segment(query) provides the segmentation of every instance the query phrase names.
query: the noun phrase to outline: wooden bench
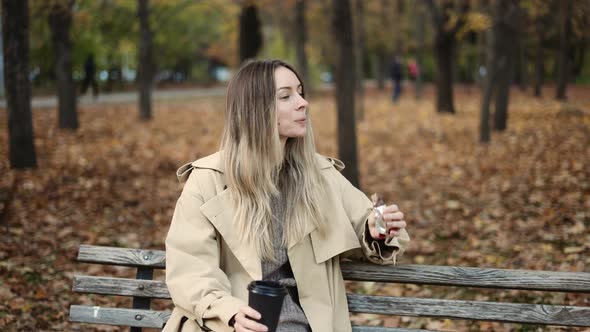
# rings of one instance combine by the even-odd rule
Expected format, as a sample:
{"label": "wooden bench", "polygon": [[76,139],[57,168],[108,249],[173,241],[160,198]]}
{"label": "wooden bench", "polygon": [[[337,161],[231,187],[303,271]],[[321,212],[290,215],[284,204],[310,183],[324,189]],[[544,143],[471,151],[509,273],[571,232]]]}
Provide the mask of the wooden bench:
{"label": "wooden bench", "polygon": [[[143,328],[162,328],[171,312],[150,310],[151,299],[171,299],[164,281],[152,280],[154,269],[165,269],[165,252],[157,250],[130,249],[81,245],[77,259],[81,262],[137,268],[136,279],[76,275],[73,281],[73,292],[127,296],[133,297],[133,308],[113,308],[94,306],[72,305],[70,309],[70,322],[131,326],[131,332],[139,331]],[[377,266],[369,263],[342,263],[342,271],[345,280],[425,285],[431,285],[501,289],[578,293],[590,294],[590,273],[559,272],[473,268],[419,265]],[[547,305],[520,303],[506,303],[367,295],[348,293],[349,311],[356,313],[460,319],[562,326],[590,326],[590,307],[581,306]],[[353,332],[392,332],[427,331],[413,329],[354,326]]]}

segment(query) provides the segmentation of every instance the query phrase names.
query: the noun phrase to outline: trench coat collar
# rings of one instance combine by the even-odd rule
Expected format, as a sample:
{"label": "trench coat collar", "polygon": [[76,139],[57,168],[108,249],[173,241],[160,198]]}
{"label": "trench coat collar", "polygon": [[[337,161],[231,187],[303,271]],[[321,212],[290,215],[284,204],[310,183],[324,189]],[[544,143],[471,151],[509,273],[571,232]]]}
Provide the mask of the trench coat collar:
{"label": "trench coat collar", "polygon": [[[222,190],[218,192],[211,198],[206,201],[200,208],[202,212],[210,221],[222,237],[234,255],[253,280],[262,280],[262,275],[261,260],[253,245],[243,243],[237,232],[237,226],[233,224],[235,207],[229,196],[228,188],[224,185]],[[223,174],[224,168],[220,154],[222,152],[218,152],[209,156],[205,157],[183,166],[177,172],[177,177],[181,182],[185,182],[193,169],[209,169]],[[315,238],[314,231],[317,227],[310,222],[306,226],[304,238],[310,234],[314,243],[315,257],[317,263],[323,262],[336,254],[349,248],[343,249],[333,253],[334,249],[331,245],[324,249],[324,241]],[[322,170],[327,170],[333,167],[339,170],[343,169],[344,165],[340,160],[316,154],[318,165]],[[288,247],[289,251],[295,244]]]}
{"label": "trench coat collar", "polygon": [[[221,151],[197,160],[191,163],[190,162],[190,166],[197,168],[208,169],[214,170],[221,173],[225,171],[221,156]],[[317,162],[319,167],[324,170],[334,167],[340,171],[346,167],[343,162],[337,159],[324,156],[316,153]],[[181,170],[185,167],[189,165],[188,164],[180,168]],[[180,178],[180,169],[178,174],[177,174]]]}

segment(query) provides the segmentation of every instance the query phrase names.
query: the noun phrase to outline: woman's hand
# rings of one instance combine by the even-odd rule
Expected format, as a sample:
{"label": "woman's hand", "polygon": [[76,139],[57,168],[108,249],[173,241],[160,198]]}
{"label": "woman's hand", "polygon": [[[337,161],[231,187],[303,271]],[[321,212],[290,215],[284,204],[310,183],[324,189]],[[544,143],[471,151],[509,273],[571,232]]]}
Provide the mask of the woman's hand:
{"label": "woman's hand", "polygon": [[383,235],[379,233],[375,227],[375,218],[374,216],[369,219],[368,223],[370,234],[373,239],[381,239],[393,237],[399,235],[401,229],[406,228],[406,223],[404,219],[404,214],[399,210],[398,206],[394,204],[386,206],[383,210],[383,220],[386,225],[387,229],[387,235]]}
{"label": "woman's hand", "polygon": [[236,332],[265,332],[269,329],[264,325],[257,322],[250,318],[256,319],[260,319],[261,317],[260,313],[248,306],[243,306],[238,313],[234,316],[235,322],[233,326]]}

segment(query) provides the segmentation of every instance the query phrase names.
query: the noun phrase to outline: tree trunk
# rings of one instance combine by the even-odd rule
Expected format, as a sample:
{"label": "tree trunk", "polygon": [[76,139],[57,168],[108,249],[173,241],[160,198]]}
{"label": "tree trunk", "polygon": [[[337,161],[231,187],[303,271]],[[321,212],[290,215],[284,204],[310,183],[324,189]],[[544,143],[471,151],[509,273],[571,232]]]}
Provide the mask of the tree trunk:
{"label": "tree trunk", "polygon": [[[376,64],[376,73],[375,77],[377,82],[377,87],[379,91],[383,91],[385,88],[385,82],[389,75],[389,69],[390,61],[384,40],[380,39],[377,48],[376,53],[377,59]],[[383,28],[384,29],[391,26],[388,21],[389,6],[389,0],[380,0],[380,6],[381,14],[379,17],[380,23]]]}
{"label": "tree trunk", "polygon": [[560,3],[561,7],[560,24],[559,52],[558,57],[557,80],[556,99],[561,100],[566,100],[566,90],[569,77],[570,66],[569,55],[570,41],[571,31],[572,9],[573,5],[571,0],[562,0]]}
{"label": "tree trunk", "polygon": [[239,43],[239,48],[240,62],[242,63],[247,60],[256,56],[262,46],[262,42],[261,25],[259,20],[256,6],[250,2],[244,1],[240,12]]}
{"label": "tree trunk", "polygon": [[359,188],[359,180],[357,155],[356,129],[354,108],[355,102],[355,65],[352,34],[353,34],[350,1],[348,0],[333,0],[333,17],[332,26],[337,52],[336,60],[335,81],[338,124],[338,145],[340,157],[347,167],[343,170],[343,174],[355,187]]}
{"label": "tree trunk", "polygon": [[425,32],[425,26],[426,16],[424,12],[424,9],[419,2],[417,5],[416,3],[417,8],[416,27],[416,38],[417,42],[416,55],[416,62],[418,70],[417,75],[415,79],[415,94],[416,100],[421,99],[422,95],[422,78],[424,58]]}
{"label": "tree trunk", "polygon": [[491,139],[490,120],[490,106],[495,86],[496,70],[495,44],[497,38],[494,31],[495,28],[491,28],[486,35],[486,61],[487,75],[484,76],[482,84],[483,88],[482,104],[480,114],[480,143],[489,143]]}
{"label": "tree trunk", "polygon": [[506,130],[507,125],[509,96],[510,90],[514,76],[514,69],[517,56],[514,45],[519,44],[519,33],[518,28],[521,17],[520,10],[515,2],[508,0],[498,0],[496,3],[496,12],[495,10],[496,22],[494,32],[497,36],[494,36],[496,49],[494,56],[497,62],[495,67],[497,70],[495,111],[494,116],[494,129],[500,131]]}
{"label": "tree trunk", "polygon": [[437,100],[436,107],[438,112],[447,113],[455,113],[453,98],[453,54],[455,41],[454,40],[454,36],[447,36],[441,37],[435,42],[435,53],[437,69],[437,77],[436,81],[437,91]]}
{"label": "tree trunk", "polygon": [[[424,0],[431,13],[434,31],[434,38],[435,58],[437,69],[437,77],[436,81],[437,91],[437,112],[451,113],[455,113],[453,98],[453,69],[455,46],[455,38],[457,33],[464,25],[466,21],[466,17],[470,4],[469,0],[464,0],[460,2],[459,9],[455,8],[455,3],[451,1],[440,2],[440,7],[436,4],[434,0]],[[454,10],[457,15],[452,15]],[[451,16],[455,16],[454,21]]]}
{"label": "tree trunk", "polygon": [[140,119],[144,120],[148,120],[152,118],[151,103],[151,98],[153,81],[152,34],[149,23],[149,0],[138,0],[138,15],[140,23],[139,59],[138,82],[139,80],[139,97]]}
{"label": "tree trunk", "polygon": [[59,129],[77,129],[79,126],[76,102],[76,88],[73,79],[72,72],[72,44],[70,38],[70,28],[72,24],[72,9],[75,1],[69,1],[55,2],[51,5],[49,16],[49,24],[52,36],[55,58],[55,71],[57,83]]}
{"label": "tree trunk", "polygon": [[377,86],[378,91],[383,91],[385,88],[385,82],[387,74],[389,71],[386,53],[384,49],[381,48],[376,51],[376,67],[375,65],[376,70],[375,74]]}
{"label": "tree trunk", "polygon": [[364,5],[363,0],[354,0],[355,4],[356,12],[355,10],[356,17],[354,29],[355,42],[356,78],[357,76],[356,85],[356,108],[355,106],[358,121],[364,121],[364,67],[365,37],[366,31],[365,33]]}
{"label": "tree trunk", "polygon": [[[502,131],[506,129],[507,125],[509,95],[514,69],[513,60],[511,54],[503,54],[498,56],[496,68],[497,74],[496,72],[497,77],[495,81],[496,88],[494,120],[494,130]],[[501,40],[498,43],[506,43],[507,39]]]}
{"label": "tree trunk", "polygon": [[28,0],[15,1],[11,0],[2,0],[2,30],[4,45],[4,77],[6,84],[6,97],[9,139],[9,156],[11,169],[33,168],[37,166],[32,122],[31,99],[31,85],[28,77],[29,71],[29,29]]}
{"label": "tree trunk", "polygon": [[497,62],[495,67],[497,72],[496,89],[496,110],[494,113],[494,130],[502,131],[506,130],[508,119],[508,101],[510,94],[510,88],[514,74],[514,67],[517,55],[514,46],[518,43],[519,37],[519,23],[522,19],[522,12],[519,7],[518,3],[513,0],[498,0],[496,3],[494,31],[494,41],[495,51],[494,56]]}
{"label": "tree trunk", "polygon": [[529,83],[528,66],[527,48],[526,41],[523,35],[518,35],[519,45],[519,52],[518,56],[519,68],[518,72],[520,80],[519,81],[521,91],[526,91]]}
{"label": "tree trunk", "polygon": [[306,94],[310,89],[310,81],[308,72],[308,63],[305,51],[305,46],[307,39],[307,32],[305,16],[305,10],[306,0],[297,0],[295,6],[295,28],[294,26],[295,34],[296,47],[297,66],[298,71],[302,77],[303,83],[306,88]]}
{"label": "tree trunk", "polygon": [[538,39],[535,46],[535,65],[534,88],[534,96],[540,97],[542,93],[542,87],[544,79],[545,72],[544,67],[544,56],[543,52],[544,34],[544,28],[539,18],[537,18],[536,26],[537,28]]}

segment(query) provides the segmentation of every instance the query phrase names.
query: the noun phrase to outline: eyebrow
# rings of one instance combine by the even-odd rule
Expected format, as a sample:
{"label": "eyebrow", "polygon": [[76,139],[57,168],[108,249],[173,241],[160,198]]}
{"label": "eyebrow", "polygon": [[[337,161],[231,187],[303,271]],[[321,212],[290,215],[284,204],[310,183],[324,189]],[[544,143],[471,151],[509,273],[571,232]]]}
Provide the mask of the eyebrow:
{"label": "eyebrow", "polygon": [[[292,89],[292,87],[288,86],[283,86],[285,87],[280,87],[277,91],[284,89]],[[303,86],[300,84],[296,87],[299,88]]]}

